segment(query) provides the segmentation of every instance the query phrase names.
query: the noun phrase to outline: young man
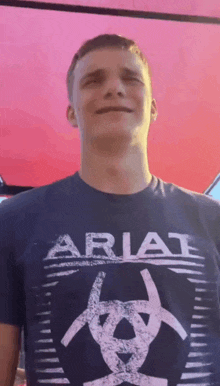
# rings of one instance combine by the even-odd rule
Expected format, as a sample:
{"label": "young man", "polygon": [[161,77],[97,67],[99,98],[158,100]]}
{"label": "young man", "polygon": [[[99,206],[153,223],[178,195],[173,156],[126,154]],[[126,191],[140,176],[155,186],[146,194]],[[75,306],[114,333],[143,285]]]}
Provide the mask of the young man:
{"label": "young man", "polygon": [[0,216],[1,224],[1,299],[0,312],[1,330],[8,339],[8,346],[5,337],[1,350],[1,366],[8,369],[1,378],[0,385],[11,385],[10,374],[16,363],[20,328],[24,324],[27,386],[43,385],[106,386],[120,385],[160,386],[197,385],[216,386],[220,384],[219,274],[220,254],[220,204],[211,198],[166,183],[150,174],[147,156],[147,139],[150,123],[156,119],[157,109],[152,93],[150,74],[145,58],[133,41],[116,35],[102,35],[85,43],[74,57],[67,76],[70,105],[67,110],[67,117],[71,125],[79,128],[81,139],[81,167],[77,173],[60,181],[20,194],[1,204]]}

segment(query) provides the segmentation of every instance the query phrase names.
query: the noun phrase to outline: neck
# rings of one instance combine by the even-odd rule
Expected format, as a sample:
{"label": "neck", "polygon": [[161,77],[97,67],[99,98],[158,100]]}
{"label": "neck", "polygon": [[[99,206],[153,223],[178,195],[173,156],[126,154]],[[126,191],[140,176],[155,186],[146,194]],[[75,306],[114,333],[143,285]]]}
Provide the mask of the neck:
{"label": "neck", "polygon": [[96,189],[107,193],[120,194],[132,194],[144,190],[150,183],[152,176],[150,173],[148,163],[146,146],[136,145],[127,147],[127,149],[118,149],[118,142],[111,145],[110,140],[108,140],[108,145],[106,148],[98,149],[94,149],[94,146],[86,144],[86,147],[82,142],[81,151],[81,166],[79,172],[80,177],[89,185]]}

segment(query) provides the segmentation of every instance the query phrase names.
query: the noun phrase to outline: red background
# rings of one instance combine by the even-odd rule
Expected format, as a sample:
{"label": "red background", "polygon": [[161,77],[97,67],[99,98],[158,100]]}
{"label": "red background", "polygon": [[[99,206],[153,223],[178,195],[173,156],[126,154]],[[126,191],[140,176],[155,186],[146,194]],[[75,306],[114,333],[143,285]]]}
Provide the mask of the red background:
{"label": "red background", "polygon": [[[66,85],[66,74],[73,56],[84,41],[103,33],[116,33],[135,40],[148,59],[152,70],[154,96],[157,101],[159,113],[157,121],[151,126],[148,147],[149,160],[151,173],[165,180],[195,191],[202,192],[210,185],[220,170],[220,133],[219,126],[220,96],[220,25],[204,24],[114,16],[106,16],[2,6],[0,10],[1,16],[0,33],[1,37],[0,120],[0,174],[8,185],[42,186],[72,174],[80,167],[80,145],[78,129],[71,127],[66,117],[66,109],[68,105]],[[137,10],[198,15],[203,16],[220,16],[220,0],[206,1],[148,1],[148,9],[143,1],[74,1],[66,0],[61,3],[123,8]]]}

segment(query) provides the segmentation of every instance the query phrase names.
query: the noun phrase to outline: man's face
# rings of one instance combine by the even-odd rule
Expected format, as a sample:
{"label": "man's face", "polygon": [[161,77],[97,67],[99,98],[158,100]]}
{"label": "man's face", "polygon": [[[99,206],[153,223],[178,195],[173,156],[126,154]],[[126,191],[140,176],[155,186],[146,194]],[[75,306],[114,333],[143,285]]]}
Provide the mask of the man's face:
{"label": "man's face", "polygon": [[[103,48],[88,53],[77,63],[74,72],[73,99],[71,105],[67,109],[67,117],[72,126],[78,126],[83,140],[89,141],[94,140],[99,137],[122,137],[130,139],[136,136],[141,137],[146,139],[148,132],[151,120],[155,118],[157,113],[155,100],[152,99],[149,75],[143,63],[139,57],[129,51],[115,48]],[[132,110],[132,112],[120,111],[113,111],[101,113],[97,113],[97,110],[107,107],[114,107],[117,106],[122,106]],[[97,71],[92,75],[88,76],[88,74]]]}

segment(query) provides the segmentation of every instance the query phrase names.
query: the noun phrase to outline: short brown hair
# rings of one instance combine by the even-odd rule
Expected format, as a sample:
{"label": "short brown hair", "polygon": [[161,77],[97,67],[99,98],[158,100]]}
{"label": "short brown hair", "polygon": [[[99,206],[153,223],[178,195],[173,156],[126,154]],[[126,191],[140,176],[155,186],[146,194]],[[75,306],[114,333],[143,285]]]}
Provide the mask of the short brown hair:
{"label": "short brown hair", "polygon": [[76,53],[73,58],[70,66],[68,70],[66,80],[68,93],[68,97],[69,101],[72,101],[72,97],[74,77],[73,73],[75,68],[78,61],[82,58],[88,53],[97,49],[102,48],[108,47],[117,48],[124,48],[137,55],[140,57],[146,68],[149,76],[151,91],[152,94],[151,71],[148,63],[146,58],[141,51],[137,44],[133,40],[125,38],[120,35],[112,34],[103,34],[96,37],[92,39],[86,41],[79,49]]}

